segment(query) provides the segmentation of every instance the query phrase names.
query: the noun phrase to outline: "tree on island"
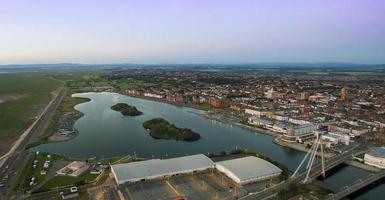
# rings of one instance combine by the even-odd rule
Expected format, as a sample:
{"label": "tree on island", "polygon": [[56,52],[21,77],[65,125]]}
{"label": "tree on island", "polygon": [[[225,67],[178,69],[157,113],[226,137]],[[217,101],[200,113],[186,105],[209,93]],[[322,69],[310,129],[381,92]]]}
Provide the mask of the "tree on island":
{"label": "tree on island", "polygon": [[175,124],[170,124],[169,122],[162,118],[154,118],[143,123],[143,127],[149,130],[149,135],[156,139],[173,139],[179,141],[195,141],[200,139],[201,138],[200,134],[194,132],[190,129],[184,128],[179,128],[174,125]]}
{"label": "tree on island", "polygon": [[111,105],[111,109],[116,111],[121,112],[122,115],[127,116],[137,116],[143,114],[142,112],[138,110],[135,106],[131,106],[125,103],[117,103],[116,105],[112,106]]}

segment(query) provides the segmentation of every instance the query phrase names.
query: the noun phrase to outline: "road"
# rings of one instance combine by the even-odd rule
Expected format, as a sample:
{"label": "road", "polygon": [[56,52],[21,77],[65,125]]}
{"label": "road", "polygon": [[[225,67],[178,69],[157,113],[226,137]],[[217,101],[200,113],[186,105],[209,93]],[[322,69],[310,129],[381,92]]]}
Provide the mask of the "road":
{"label": "road", "polygon": [[29,143],[32,138],[36,138],[43,133],[45,127],[49,122],[51,118],[55,113],[56,110],[65,96],[68,90],[66,87],[63,87],[55,97],[51,101],[44,110],[39,116],[37,120],[36,120],[22,137],[20,141],[15,143],[15,145],[9,154],[5,161],[0,170],[0,178],[5,180],[4,183],[6,185],[0,188],[0,198],[1,200],[5,199],[8,191],[8,186],[12,180],[15,176],[24,159],[26,159],[28,151],[27,152],[26,147]]}

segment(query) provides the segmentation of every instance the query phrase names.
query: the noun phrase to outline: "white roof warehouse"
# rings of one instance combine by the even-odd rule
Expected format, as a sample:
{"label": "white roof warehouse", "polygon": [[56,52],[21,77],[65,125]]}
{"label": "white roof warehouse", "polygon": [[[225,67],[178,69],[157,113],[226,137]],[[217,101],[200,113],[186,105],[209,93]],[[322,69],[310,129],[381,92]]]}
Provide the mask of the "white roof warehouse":
{"label": "white roof warehouse", "polygon": [[215,163],[209,158],[202,154],[195,155],[175,158],[167,159],[153,159],[145,161],[111,165],[112,172],[118,184],[131,183],[159,178],[169,177],[175,175],[201,171],[215,168],[230,178],[238,184],[245,184],[273,178],[279,176],[283,171],[271,163],[257,157],[252,156],[228,160]]}
{"label": "white roof warehouse", "polygon": [[202,154],[195,155],[182,157],[161,160],[163,159],[153,159],[145,161],[120,164],[112,165],[111,168],[116,181],[119,184],[123,184],[129,182],[134,182],[164,177],[185,173],[190,173],[196,171],[200,171],[205,170],[210,168],[214,168],[215,164],[211,159],[206,156]]}
{"label": "white roof warehouse", "polygon": [[225,174],[237,183],[240,184],[245,184],[264,180],[273,178],[278,176],[281,174],[282,170],[271,163],[260,158],[252,156],[235,159],[218,162],[216,164],[216,169],[221,172]]}

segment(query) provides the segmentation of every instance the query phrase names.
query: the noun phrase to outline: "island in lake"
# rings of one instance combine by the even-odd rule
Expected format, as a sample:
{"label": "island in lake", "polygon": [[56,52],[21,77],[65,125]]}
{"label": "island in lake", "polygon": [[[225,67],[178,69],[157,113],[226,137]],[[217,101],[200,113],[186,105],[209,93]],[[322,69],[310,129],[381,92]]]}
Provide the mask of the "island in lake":
{"label": "island in lake", "polygon": [[117,103],[117,104],[111,107],[111,109],[117,111],[121,112],[124,116],[137,116],[143,114],[142,112],[138,110],[135,106],[131,106],[125,103]]}
{"label": "island in lake", "polygon": [[170,124],[169,122],[162,118],[156,118],[151,120],[150,120],[143,123],[143,127],[149,130],[149,133],[153,138],[158,139],[173,139],[179,141],[179,140],[186,141],[195,141],[200,139],[201,138],[200,134],[194,132],[190,129],[184,128],[179,128],[174,125],[175,124]]}

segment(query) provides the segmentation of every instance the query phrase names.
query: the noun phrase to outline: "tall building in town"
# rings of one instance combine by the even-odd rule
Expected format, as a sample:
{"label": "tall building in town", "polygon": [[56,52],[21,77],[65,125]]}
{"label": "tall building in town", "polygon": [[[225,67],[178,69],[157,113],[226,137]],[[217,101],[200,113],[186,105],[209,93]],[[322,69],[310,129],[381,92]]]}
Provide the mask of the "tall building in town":
{"label": "tall building in town", "polygon": [[266,93],[265,91],[265,97],[269,99],[274,99],[281,98],[283,95],[280,93],[276,91],[275,92],[273,88],[269,89]]}
{"label": "tall building in town", "polygon": [[348,89],[345,87],[344,86],[341,90],[341,100],[346,101],[348,101]]}
{"label": "tall building in town", "polygon": [[310,95],[309,92],[303,91],[305,92],[301,92],[300,97],[301,100],[308,100]]}

